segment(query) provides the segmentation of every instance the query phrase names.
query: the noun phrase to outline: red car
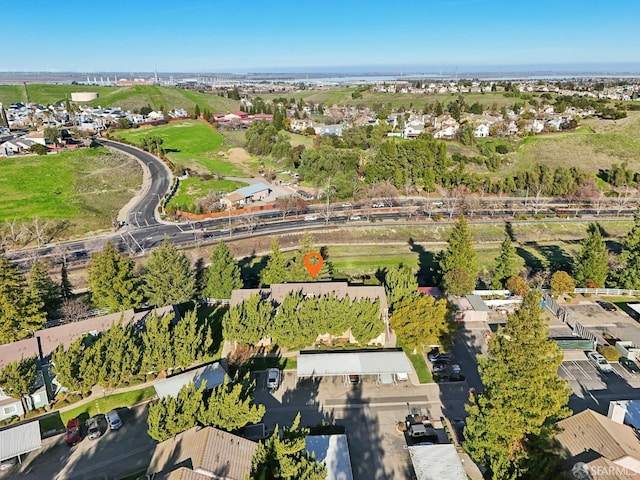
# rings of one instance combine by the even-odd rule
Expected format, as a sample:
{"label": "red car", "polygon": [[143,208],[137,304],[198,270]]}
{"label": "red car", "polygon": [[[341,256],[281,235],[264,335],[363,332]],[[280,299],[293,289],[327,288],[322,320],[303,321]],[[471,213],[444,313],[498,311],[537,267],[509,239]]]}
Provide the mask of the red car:
{"label": "red car", "polygon": [[69,420],[66,427],[66,441],[69,446],[72,446],[80,442],[82,438],[80,424],[77,418]]}

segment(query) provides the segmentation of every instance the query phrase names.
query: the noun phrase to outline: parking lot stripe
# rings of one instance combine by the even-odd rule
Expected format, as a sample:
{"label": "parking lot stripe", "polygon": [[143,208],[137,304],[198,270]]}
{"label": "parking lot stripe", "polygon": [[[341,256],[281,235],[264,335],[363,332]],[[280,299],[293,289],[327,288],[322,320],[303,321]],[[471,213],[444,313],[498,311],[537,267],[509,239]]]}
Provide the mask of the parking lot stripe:
{"label": "parking lot stripe", "polygon": [[561,364],[560,366],[569,380],[576,380],[575,376],[563,365],[565,364]]}
{"label": "parking lot stripe", "polygon": [[591,375],[589,375],[585,369],[583,369],[577,361],[572,361],[573,365],[580,370],[583,375],[584,375],[586,379],[590,379],[592,378]]}

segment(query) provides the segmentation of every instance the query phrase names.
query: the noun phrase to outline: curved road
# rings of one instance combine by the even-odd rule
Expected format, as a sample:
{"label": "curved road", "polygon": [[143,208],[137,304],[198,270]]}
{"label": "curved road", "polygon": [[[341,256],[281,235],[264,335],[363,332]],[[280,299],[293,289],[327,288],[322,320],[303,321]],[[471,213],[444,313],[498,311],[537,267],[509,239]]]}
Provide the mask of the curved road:
{"label": "curved road", "polygon": [[153,155],[140,149],[135,147],[104,139],[101,139],[96,141],[103,145],[120,151],[135,157],[142,167],[146,178],[143,184],[143,191],[135,203],[127,205],[126,221],[132,226],[139,227],[155,225],[159,223],[158,207],[161,200],[170,188],[173,176],[170,170],[164,162]]}

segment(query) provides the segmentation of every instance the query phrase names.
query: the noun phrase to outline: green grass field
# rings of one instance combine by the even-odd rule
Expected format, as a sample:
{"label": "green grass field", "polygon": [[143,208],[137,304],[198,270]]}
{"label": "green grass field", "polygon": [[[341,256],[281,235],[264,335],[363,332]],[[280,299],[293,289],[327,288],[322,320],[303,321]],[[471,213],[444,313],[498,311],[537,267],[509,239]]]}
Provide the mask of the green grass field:
{"label": "green grass field", "polygon": [[27,222],[37,218],[58,221],[67,220],[71,222],[69,229],[66,233],[71,234],[110,228],[112,218],[130,199],[140,187],[142,176],[141,168],[136,161],[124,155],[114,154],[103,148],[96,148],[43,156],[30,156],[0,160],[0,222],[16,220],[20,222]]}
{"label": "green grass field", "polygon": [[194,177],[180,181],[178,191],[171,199],[169,204],[182,209],[186,207],[188,211],[193,211],[193,205],[196,198],[203,197],[207,195],[210,191],[227,193],[247,185],[245,183],[228,180],[220,180],[212,179],[208,180],[198,177]]}
{"label": "green grass field", "polygon": [[163,146],[167,152],[167,156],[175,163],[195,170],[204,173],[240,176],[245,174],[242,167],[230,162],[223,156],[218,154],[224,149],[225,138],[205,123],[197,120],[187,120],[154,127],[144,127],[136,129],[118,130],[113,137],[120,137],[140,146],[143,137],[156,136],[162,137],[164,141]]}
{"label": "green grass field", "polygon": [[125,87],[106,87],[83,85],[66,85],[28,84],[26,85],[6,85],[0,86],[0,102],[6,105],[16,102],[34,102],[46,105],[71,98],[71,92],[91,91],[99,93],[99,98],[87,103],[94,106],[118,106],[124,109],[137,110],[149,104],[153,109],[159,109],[163,107],[167,110],[182,108],[192,111],[197,103],[202,110],[206,108],[214,112],[224,113],[239,109],[239,101],[232,100],[214,95],[168,87],[141,85]]}

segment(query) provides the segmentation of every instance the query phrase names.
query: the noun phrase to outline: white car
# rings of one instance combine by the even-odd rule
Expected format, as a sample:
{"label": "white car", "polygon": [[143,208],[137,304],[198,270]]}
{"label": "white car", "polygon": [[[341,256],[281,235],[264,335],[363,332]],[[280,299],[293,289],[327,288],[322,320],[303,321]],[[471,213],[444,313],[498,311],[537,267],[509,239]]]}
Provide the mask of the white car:
{"label": "white car", "polygon": [[375,202],[377,203],[373,203],[373,208],[381,208],[385,207],[385,206],[384,202]]}
{"label": "white car", "polygon": [[268,390],[273,391],[278,389],[280,385],[281,373],[278,368],[269,368],[267,371],[267,376],[266,385]]}
{"label": "white car", "polygon": [[357,215],[351,215],[349,218],[350,221],[356,221],[361,220],[361,216]]}
{"label": "white car", "polygon": [[343,203],[342,206],[344,208],[351,208],[352,206],[352,204],[347,202],[348,203]]}
{"label": "white car", "polygon": [[123,426],[122,422],[116,410],[110,410],[106,415],[107,422],[110,430],[117,430]]}
{"label": "white car", "polygon": [[612,367],[606,359],[600,353],[596,352],[588,352],[587,356],[589,360],[594,366],[598,370],[603,373],[610,373],[613,371]]}
{"label": "white car", "polygon": [[306,221],[314,221],[318,220],[318,217],[315,215],[308,215],[303,219]]}

